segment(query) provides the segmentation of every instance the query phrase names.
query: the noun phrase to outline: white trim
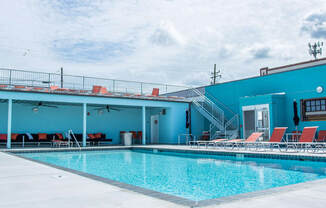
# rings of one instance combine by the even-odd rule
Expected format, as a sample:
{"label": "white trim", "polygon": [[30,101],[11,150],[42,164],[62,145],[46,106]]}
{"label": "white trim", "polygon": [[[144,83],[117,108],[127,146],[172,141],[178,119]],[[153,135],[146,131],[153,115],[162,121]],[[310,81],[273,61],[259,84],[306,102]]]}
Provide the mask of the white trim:
{"label": "white trim", "polygon": [[262,110],[266,109],[268,112],[269,131],[269,137],[271,134],[271,126],[270,111],[269,104],[257,104],[259,105],[254,105],[242,106],[242,115],[243,131],[243,137],[245,134],[245,119],[244,112],[247,111],[254,111],[255,115],[255,130],[256,132],[257,118],[257,112],[258,110]]}
{"label": "white trim", "polygon": [[318,61],[309,63],[294,65],[296,66],[291,66],[278,69],[277,68],[275,69],[269,69],[267,70],[267,74],[272,74],[281,72],[290,71],[298,69],[312,67],[326,64],[326,60],[320,60]]}

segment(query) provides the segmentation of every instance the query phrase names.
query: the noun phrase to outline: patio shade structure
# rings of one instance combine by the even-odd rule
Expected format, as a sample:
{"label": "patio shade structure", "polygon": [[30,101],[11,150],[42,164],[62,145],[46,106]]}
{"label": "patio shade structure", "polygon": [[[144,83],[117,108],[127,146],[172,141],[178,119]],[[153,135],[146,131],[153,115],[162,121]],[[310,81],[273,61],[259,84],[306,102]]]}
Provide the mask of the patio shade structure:
{"label": "patio shade structure", "polygon": [[296,130],[297,132],[297,128],[299,124],[300,119],[298,115],[298,112],[297,103],[294,99],[293,105],[294,113],[294,118],[293,116],[294,125],[296,126]]}

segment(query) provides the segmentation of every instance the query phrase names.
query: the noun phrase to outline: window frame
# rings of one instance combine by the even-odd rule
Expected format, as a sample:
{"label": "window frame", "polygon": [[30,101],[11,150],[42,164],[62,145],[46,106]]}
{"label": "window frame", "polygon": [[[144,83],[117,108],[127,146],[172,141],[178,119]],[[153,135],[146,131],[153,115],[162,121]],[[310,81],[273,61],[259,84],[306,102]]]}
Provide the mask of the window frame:
{"label": "window frame", "polygon": [[319,97],[321,98],[317,98],[303,99],[300,101],[300,104],[301,120],[304,121],[326,121],[326,97]]}

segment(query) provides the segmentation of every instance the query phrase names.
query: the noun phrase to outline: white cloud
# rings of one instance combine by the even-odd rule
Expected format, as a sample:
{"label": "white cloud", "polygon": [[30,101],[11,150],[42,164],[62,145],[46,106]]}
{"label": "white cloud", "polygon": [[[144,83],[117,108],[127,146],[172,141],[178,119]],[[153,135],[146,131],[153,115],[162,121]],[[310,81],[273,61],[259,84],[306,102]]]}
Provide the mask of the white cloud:
{"label": "white cloud", "polygon": [[261,2],[254,0],[243,1],[233,0],[226,1],[216,0],[180,0],[176,1],[158,0],[139,1],[135,0],[125,1],[112,0],[108,1],[94,0],[57,1],[47,0],[14,1],[4,0],[1,2],[0,35],[0,55],[2,59],[0,66],[30,70],[55,71],[63,66],[67,73],[123,79],[156,82],[165,82],[173,84],[209,84],[209,74],[215,62],[222,71],[224,81],[257,75],[259,68],[266,66],[271,67],[310,59],[307,52],[307,42],[313,38],[311,33],[302,32],[304,26],[315,27],[309,17],[326,4],[321,0],[302,1],[284,0],[267,1]]}

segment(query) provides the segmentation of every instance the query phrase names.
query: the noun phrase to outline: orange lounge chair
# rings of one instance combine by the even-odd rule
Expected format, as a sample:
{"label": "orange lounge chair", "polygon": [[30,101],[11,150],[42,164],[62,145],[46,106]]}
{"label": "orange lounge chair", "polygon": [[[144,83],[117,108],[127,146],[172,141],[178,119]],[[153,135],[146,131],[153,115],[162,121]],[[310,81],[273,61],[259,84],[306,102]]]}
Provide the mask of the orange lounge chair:
{"label": "orange lounge chair", "polygon": [[298,141],[299,142],[291,142],[287,143],[287,149],[288,151],[289,147],[293,147],[294,149],[298,150],[298,148],[301,148],[305,151],[308,147],[313,147],[311,146],[315,144],[313,144],[315,140],[315,136],[318,128],[318,126],[315,126],[311,127],[304,127],[304,128],[300,137]]}
{"label": "orange lounge chair", "polygon": [[236,147],[239,148],[241,144],[245,146],[243,147],[248,147],[252,146],[253,143],[255,147],[257,143],[255,142],[257,141],[259,137],[261,137],[263,133],[261,132],[253,132],[246,140],[240,139],[236,139],[228,140],[224,142],[223,141],[224,147],[232,146],[231,147],[232,149]]}
{"label": "orange lounge chair", "polygon": [[153,88],[152,93],[151,95],[146,95],[146,97],[159,97],[159,88]]}

